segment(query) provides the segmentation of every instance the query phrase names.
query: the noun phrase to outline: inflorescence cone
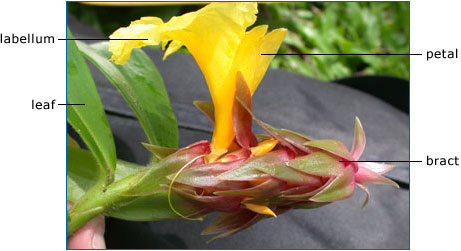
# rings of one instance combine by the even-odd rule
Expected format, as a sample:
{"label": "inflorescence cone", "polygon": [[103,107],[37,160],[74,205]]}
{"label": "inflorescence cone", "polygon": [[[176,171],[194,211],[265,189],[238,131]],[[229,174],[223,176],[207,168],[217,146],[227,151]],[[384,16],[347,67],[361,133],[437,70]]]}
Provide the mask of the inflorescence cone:
{"label": "inflorescence cone", "polygon": [[[267,217],[274,217],[291,209],[308,209],[320,207],[335,201],[346,199],[352,196],[357,186],[365,190],[367,196],[362,206],[367,205],[370,195],[366,184],[383,184],[398,187],[397,183],[381,175],[396,167],[392,165],[364,162],[351,162],[359,160],[365,147],[366,139],[360,120],[356,117],[354,142],[350,152],[342,142],[331,139],[317,140],[289,130],[276,128],[257,119],[251,112],[251,95],[242,74],[238,73],[233,108],[233,124],[236,137],[233,143],[226,153],[219,155],[213,154],[210,145],[207,141],[201,141],[181,149],[170,149],[144,144],[162,163],[168,163],[164,168],[174,167],[176,171],[167,175],[169,183],[162,187],[185,198],[198,208],[195,214],[186,216],[174,210],[174,201],[170,201],[173,210],[183,218],[200,217],[211,212],[223,212],[201,233],[205,235],[217,235],[212,240],[236,233]],[[213,121],[214,108],[211,102],[197,101],[193,103]],[[251,129],[254,119],[269,135],[254,135]]]}

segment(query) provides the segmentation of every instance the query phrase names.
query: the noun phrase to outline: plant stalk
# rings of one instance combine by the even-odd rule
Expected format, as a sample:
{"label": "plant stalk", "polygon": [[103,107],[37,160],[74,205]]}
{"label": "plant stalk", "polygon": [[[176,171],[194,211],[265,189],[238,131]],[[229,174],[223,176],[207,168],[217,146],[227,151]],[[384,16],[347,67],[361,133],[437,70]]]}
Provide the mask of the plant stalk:
{"label": "plant stalk", "polygon": [[81,198],[78,201],[69,211],[69,218],[67,226],[67,238],[71,235],[86,223],[98,215],[104,213],[106,210],[111,208],[116,203],[129,201],[138,198],[133,196],[123,196],[123,194],[130,190],[133,186],[133,181],[139,178],[139,173],[131,175],[121,180],[115,182],[106,187],[105,187],[99,182],[96,184]]}

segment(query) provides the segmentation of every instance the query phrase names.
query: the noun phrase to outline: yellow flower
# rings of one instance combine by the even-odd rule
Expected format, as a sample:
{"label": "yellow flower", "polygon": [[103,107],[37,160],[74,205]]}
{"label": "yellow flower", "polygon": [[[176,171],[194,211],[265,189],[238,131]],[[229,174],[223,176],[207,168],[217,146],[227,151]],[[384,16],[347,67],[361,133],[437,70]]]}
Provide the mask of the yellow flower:
{"label": "yellow flower", "polygon": [[184,45],[195,59],[205,77],[215,108],[215,122],[212,143],[213,153],[225,153],[235,137],[232,120],[232,107],[238,70],[242,73],[250,89],[252,95],[265,74],[265,73],[273,56],[261,55],[263,53],[271,54],[276,53],[286,33],[286,29],[278,29],[266,34],[268,27],[264,25],[255,27],[247,32],[246,29],[256,21],[257,3],[239,2],[228,2],[224,3],[212,3],[197,11],[174,17],[165,23],[161,19],[154,17],[145,17],[133,22],[127,27],[118,29],[109,37],[113,39],[148,39],[146,40],[111,40],[108,49],[113,53],[112,60],[118,64],[123,64],[129,59],[132,49],[150,45],[162,44],[164,49],[168,41],[170,43],[165,53],[164,59]]}

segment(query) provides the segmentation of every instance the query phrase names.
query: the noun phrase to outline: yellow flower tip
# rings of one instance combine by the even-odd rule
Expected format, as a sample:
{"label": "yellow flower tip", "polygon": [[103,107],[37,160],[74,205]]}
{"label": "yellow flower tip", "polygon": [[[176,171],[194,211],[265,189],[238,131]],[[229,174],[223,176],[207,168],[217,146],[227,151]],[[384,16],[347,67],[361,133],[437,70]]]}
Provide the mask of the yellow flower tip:
{"label": "yellow flower tip", "polygon": [[278,144],[278,140],[274,139],[270,139],[272,140],[266,140],[258,144],[258,146],[252,147],[250,149],[251,152],[254,157],[260,156],[269,152]]}
{"label": "yellow flower tip", "polygon": [[261,214],[268,215],[277,218],[277,215],[268,207],[264,205],[255,204],[249,203],[245,203],[241,205],[247,209],[256,213]]}

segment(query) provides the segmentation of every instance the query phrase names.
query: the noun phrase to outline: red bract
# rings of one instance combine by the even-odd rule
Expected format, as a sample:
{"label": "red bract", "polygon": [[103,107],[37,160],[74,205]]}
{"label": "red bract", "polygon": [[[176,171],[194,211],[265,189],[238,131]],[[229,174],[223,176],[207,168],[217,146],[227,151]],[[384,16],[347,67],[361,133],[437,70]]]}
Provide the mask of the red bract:
{"label": "red bract", "polygon": [[[320,207],[335,201],[346,199],[353,195],[357,185],[366,191],[367,197],[363,206],[368,202],[370,196],[365,184],[381,184],[398,186],[395,182],[380,175],[395,167],[385,164],[357,162],[365,149],[366,138],[360,120],[356,118],[354,141],[350,152],[341,141],[330,139],[317,140],[285,129],[278,129],[256,118],[251,112],[251,96],[243,78],[239,73],[233,108],[233,121],[236,138],[230,149],[234,150],[211,160],[204,157],[211,151],[209,143],[203,141],[178,150],[146,145],[157,157],[162,158],[161,163],[165,163],[165,167],[170,169],[167,176],[171,190],[186,198],[202,210],[199,214],[204,214],[215,211],[222,212],[202,234],[219,234],[212,239],[221,238],[236,233],[267,217],[275,216],[291,209],[308,209]],[[251,130],[252,120],[255,120],[270,136],[259,136],[259,143]],[[213,119],[213,107],[210,102],[195,102],[197,107]],[[196,158],[193,163],[187,163]]]}

